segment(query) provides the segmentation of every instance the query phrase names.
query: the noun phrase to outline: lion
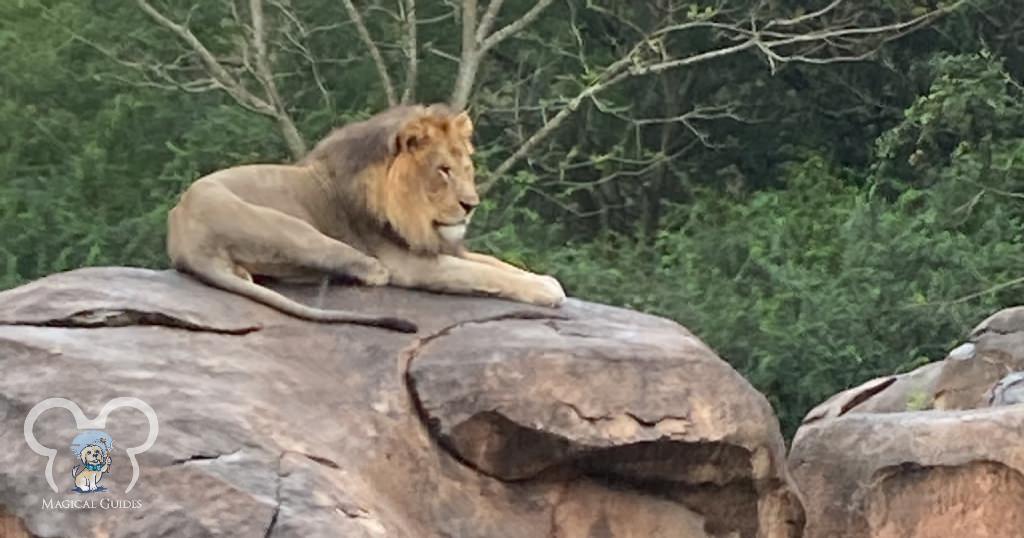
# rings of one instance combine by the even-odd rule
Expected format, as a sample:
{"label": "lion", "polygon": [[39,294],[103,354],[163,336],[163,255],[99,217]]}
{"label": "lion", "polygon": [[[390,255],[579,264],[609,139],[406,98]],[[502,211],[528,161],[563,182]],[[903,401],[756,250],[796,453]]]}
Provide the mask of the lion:
{"label": "lion", "polygon": [[246,297],[293,316],[311,321],[353,323],[406,332],[418,331],[411,321],[393,317],[376,317],[345,310],[327,310],[303,305],[253,281],[255,276],[295,282],[314,282],[339,276],[373,286],[390,285],[445,293],[493,296],[541,306],[559,307],[566,297],[560,282],[551,276],[535,274],[488,255],[467,250],[462,239],[479,200],[475,184],[471,120],[465,111],[456,113],[444,104],[398,106],[332,131],[297,163],[242,165],[213,172],[192,183],[168,214],[167,252],[174,268],[210,285]]}

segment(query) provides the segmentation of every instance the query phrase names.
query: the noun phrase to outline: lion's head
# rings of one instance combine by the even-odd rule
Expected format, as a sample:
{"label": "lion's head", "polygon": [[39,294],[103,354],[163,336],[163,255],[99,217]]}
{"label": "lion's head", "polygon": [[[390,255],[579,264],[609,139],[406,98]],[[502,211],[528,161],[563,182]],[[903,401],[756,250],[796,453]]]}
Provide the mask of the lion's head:
{"label": "lion's head", "polygon": [[435,253],[459,248],[473,209],[480,203],[476,188],[471,139],[473,126],[468,114],[454,112],[444,104],[393,107],[362,122],[352,123],[336,130],[318,144],[303,160],[303,164],[319,162],[326,166],[328,179],[349,211],[366,211],[368,216],[388,225],[412,250]]}
{"label": "lion's head", "polygon": [[386,175],[380,183],[376,198],[378,209],[384,218],[411,247],[417,250],[436,252],[443,250],[445,246],[456,247],[461,243],[473,211],[480,201],[475,184],[475,170],[471,155],[473,151],[471,140],[473,128],[470,118],[465,112],[454,114],[442,105],[421,108],[398,127],[393,139],[389,141],[392,158],[388,164]]}

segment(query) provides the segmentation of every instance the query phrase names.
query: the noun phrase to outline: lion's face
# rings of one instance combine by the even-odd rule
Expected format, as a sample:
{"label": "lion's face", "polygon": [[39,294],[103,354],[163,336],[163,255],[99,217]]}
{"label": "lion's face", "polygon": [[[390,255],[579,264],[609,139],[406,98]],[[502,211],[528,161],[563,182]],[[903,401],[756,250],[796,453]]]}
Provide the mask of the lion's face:
{"label": "lion's face", "polygon": [[103,450],[99,446],[93,445],[88,445],[81,451],[80,456],[81,460],[85,463],[94,465],[102,463],[103,459]]}
{"label": "lion's face", "polygon": [[467,145],[458,141],[453,141],[446,144],[436,146],[428,153],[426,170],[422,173],[425,195],[435,212],[431,224],[441,238],[451,243],[461,241],[473,211],[480,201],[475,187],[475,170]]}
{"label": "lion's face", "polygon": [[401,130],[397,144],[399,152],[393,167],[400,171],[406,197],[402,202],[403,214],[398,225],[400,232],[411,242],[427,248],[432,241],[456,245],[462,240],[473,211],[480,201],[475,184],[475,169],[471,156],[473,149],[471,142],[472,125],[467,115],[463,113],[457,116],[429,115],[413,120]]}

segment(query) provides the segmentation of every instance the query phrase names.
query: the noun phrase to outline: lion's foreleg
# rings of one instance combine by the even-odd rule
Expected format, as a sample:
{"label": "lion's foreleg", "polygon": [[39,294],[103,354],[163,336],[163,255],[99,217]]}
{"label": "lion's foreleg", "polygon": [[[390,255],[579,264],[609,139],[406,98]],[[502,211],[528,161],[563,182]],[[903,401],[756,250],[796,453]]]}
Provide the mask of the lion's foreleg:
{"label": "lion's foreleg", "polygon": [[391,272],[392,283],[399,286],[452,293],[489,295],[542,306],[557,306],[564,302],[565,295],[560,284],[552,277],[537,275],[516,268],[510,269],[479,261],[446,255],[423,257],[407,253],[391,253],[381,254],[381,259]]}
{"label": "lion's foreleg", "polygon": [[518,273],[523,272],[528,272],[523,269],[506,262],[496,257],[490,255],[468,251],[464,251],[460,255],[461,258],[483,264]]}

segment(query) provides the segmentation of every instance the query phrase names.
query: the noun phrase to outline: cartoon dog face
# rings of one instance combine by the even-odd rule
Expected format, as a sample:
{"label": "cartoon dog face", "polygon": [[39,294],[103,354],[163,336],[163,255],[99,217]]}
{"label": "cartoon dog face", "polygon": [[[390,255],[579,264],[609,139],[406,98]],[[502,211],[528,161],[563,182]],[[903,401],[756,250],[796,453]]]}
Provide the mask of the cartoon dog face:
{"label": "cartoon dog face", "polygon": [[104,452],[103,448],[97,445],[88,445],[81,450],[80,457],[82,462],[87,464],[96,465],[100,464],[104,462]]}

